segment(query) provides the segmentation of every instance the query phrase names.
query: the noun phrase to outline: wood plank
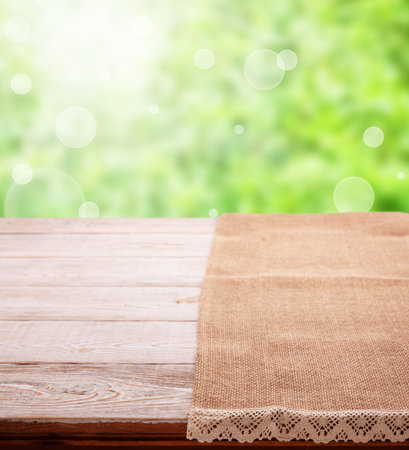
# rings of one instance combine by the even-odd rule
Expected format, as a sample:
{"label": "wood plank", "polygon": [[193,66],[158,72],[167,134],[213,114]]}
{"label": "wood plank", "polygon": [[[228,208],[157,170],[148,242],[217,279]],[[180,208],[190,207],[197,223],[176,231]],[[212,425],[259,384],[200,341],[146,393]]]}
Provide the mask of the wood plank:
{"label": "wood plank", "polygon": [[28,364],[21,365],[11,364],[0,364],[0,419],[37,419],[45,417],[50,420],[59,419],[69,422],[79,421],[85,422],[89,419],[119,421],[131,420],[135,421],[148,420],[159,422],[169,420],[186,421],[188,409],[191,403],[194,373],[194,364],[175,364],[155,365],[133,364]]}
{"label": "wood plank", "polygon": [[253,449],[266,448],[293,450],[327,448],[333,449],[398,450],[408,449],[408,442],[383,442],[379,441],[366,443],[342,442],[332,442],[325,444],[317,444],[311,441],[286,441],[269,440],[255,441],[251,443],[239,443],[235,441],[215,441],[211,443],[200,443],[186,439],[186,422],[179,423],[171,422],[157,422],[151,423],[141,422],[97,421],[85,423],[75,422],[71,423],[58,421],[48,422],[46,420],[13,422],[0,420],[0,448],[11,448],[15,448],[19,445],[23,448],[31,448],[65,449],[72,446],[76,449],[118,448],[119,449],[136,447],[158,449],[164,448],[173,449],[215,448],[226,447],[235,448],[248,447]]}
{"label": "wood plank", "polygon": [[51,257],[55,258],[66,257],[160,257],[188,257],[207,256],[210,250],[213,234],[141,234],[104,234],[0,234],[0,257]]}
{"label": "wood plank", "polygon": [[0,320],[75,320],[79,321],[100,320],[113,320],[176,321],[196,321],[198,316],[200,287],[74,287],[49,287],[0,287]]}
{"label": "wood plank", "polygon": [[[51,424],[52,428],[51,436],[37,439],[24,440],[20,439],[16,439],[0,440],[0,445],[4,445],[4,448],[11,449],[20,450],[29,448],[31,450],[43,450],[47,449],[58,450],[65,450],[68,448],[74,448],[77,450],[86,450],[113,449],[118,450],[136,448],[155,450],[170,449],[175,449],[192,450],[198,448],[214,449],[221,448],[245,448],[258,449],[273,448],[276,450],[291,450],[327,448],[332,449],[356,449],[375,450],[408,449],[408,444],[404,442],[399,443],[383,442],[356,443],[350,442],[331,442],[327,444],[317,444],[310,441],[291,441],[287,442],[272,440],[257,441],[250,443],[239,443],[236,441],[216,441],[209,443],[200,443],[183,438],[183,432],[177,437],[167,438],[161,439],[161,435],[157,435],[158,439],[142,439],[135,433],[128,439],[105,438],[107,431],[116,423],[107,423],[99,428],[102,438],[88,439],[80,439],[82,438],[71,439],[62,437],[56,439],[55,424]],[[95,430],[95,425],[91,427]],[[185,424],[176,424],[182,426]]]}
{"label": "wood plank", "polygon": [[[238,443],[225,441],[203,444],[185,439],[187,415],[192,393],[194,373],[194,365],[153,365],[131,364],[122,365],[74,364],[0,364],[0,446],[28,446],[43,445],[47,448],[53,448],[57,445],[66,446],[111,446],[116,445],[120,448],[137,446],[141,447],[192,448],[199,446],[234,447]],[[316,448],[324,446],[308,441],[298,441],[284,442],[263,440],[239,445],[253,448],[268,447],[291,449]],[[358,444],[350,442],[324,444],[326,448],[405,449],[408,443],[376,443]]]}
{"label": "wood plank", "polygon": [[[216,442],[209,445],[185,440],[186,418],[192,392],[196,336],[197,300],[216,219],[0,219],[0,289],[0,361],[4,361],[0,366],[0,447],[63,448],[69,446],[93,448],[103,447],[178,448],[237,446],[236,442]],[[321,445],[301,441],[286,443],[274,441],[263,441],[238,446],[287,448],[315,448]],[[407,443],[377,443],[368,444],[338,443],[325,444],[331,448],[405,448]]]}
{"label": "wood plank", "polygon": [[82,258],[0,258],[0,286],[167,286],[200,287],[205,273],[207,261],[207,257],[183,258],[98,258]]}
{"label": "wood plank", "polygon": [[29,363],[38,362],[59,363],[63,362],[72,363],[108,363],[193,364],[195,361],[197,322],[112,322],[30,321],[2,321],[0,328],[0,362],[13,363]]}
{"label": "wood plank", "polygon": [[140,233],[145,234],[162,233],[196,234],[213,233],[216,225],[217,218],[100,218],[96,219],[76,218],[0,218],[0,234],[21,233],[25,234],[30,233],[42,234],[69,233],[127,233],[135,234]]}

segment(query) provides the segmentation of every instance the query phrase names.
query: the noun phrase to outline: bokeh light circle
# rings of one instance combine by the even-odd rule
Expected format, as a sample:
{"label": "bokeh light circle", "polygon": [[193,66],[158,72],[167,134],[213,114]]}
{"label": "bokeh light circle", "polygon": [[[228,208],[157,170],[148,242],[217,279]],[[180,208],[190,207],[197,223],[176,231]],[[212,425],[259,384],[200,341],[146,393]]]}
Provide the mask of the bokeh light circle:
{"label": "bokeh light circle", "polygon": [[336,186],[334,190],[333,197],[334,204],[339,212],[356,212],[360,211],[365,212],[371,210],[374,200],[374,191],[368,181],[360,177],[347,177],[340,181]]}
{"label": "bokeh light circle", "polygon": [[209,217],[214,218],[218,216],[218,210],[215,208],[211,208],[208,212]]}
{"label": "bokeh light circle", "polygon": [[18,164],[13,167],[12,171],[12,175],[13,181],[17,184],[27,184],[31,181],[33,176],[33,172],[30,166],[26,164]]}
{"label": "bokeh light circle", "polygon": [[14,76],[11,80],[10,84],[11,88],[16,94],[23,95],[27,93],[31,90],[32,84],[30,77],[27,75],[22,73]]}
{"label": "bokeh light circle", "polygon": [[378,127],[374,126],[370,126],[372,127],[369,127],[365,130],[363,135],[363,139],[366,145],[370,147],[376,147],[380,146],[383,142],[384,138],[384,134],[382,130]]}
{"label": "bokeh light circle", "polygon": [[99,217],[99,208],[97,204],[93,202],[89,201],[82,203],[79,209],[78,213],[79,217],[84,218],[95,218]]}
{"label": "bokeh light circle", "polygon": [[288,71],[292,70],[296,67],[298,60],[296,53],[291,50],[287,49],[282,51],[277,55],[279,56],[278,60],[278,64],[283,71]]}
{"label": "bokeh light circle", "polygon": [[105,69],[101,72],[101,74],[100,75],[102,80],[106,81],[110,80],[111,76],[111,72],[109,70]]}
{"label": "bokeh light circle", "polygon": [[60,141],[65,145],[72,148],[80,148],[86,146],[94,139],[96,132],[96,122],[94,116],[89,111],[84,108],[75,106],[66,109],[59,114],[56,121],[56,134]]}
{"label": "bokeh light circle", "polygon": [[244,65],[244,74],[246,79],[251,86],[259,90],[269,90],[279,85],[283,78],[285,72],[282,68],[283,63],[277,53],[269,49],[259,49],[251,53],[247,58]]}
{"label": "bokeh light circle", "polygon": [[4,28],[4,33],[6,37],[10,40],[14,42],[22,42],[26,40],[30,34],[31,28],[29,21],[25,17],[19,16],[13,16],[8,19],[5,23]]}
{"label": "bokeh light circle", "polygon": [[401,171],[401,173],[400,171],[397,175],[398,179],[403,180],[405,177],[405,173]]}
{"label": "bokeh light circle", "polygon": [[84,195],[78,183],[70,176],[64,172],[56,169],[43,168],[34,170],[32,174],[32,180],[27,184],[19,184],[13,183],[6,194],[4,206],[4,215],[7,217],[77,217],[79,207],[84,201]]}
{"label": "bokeh light circle", "polygon": [[139,36],[147,36],[151,34],[153,29],[153,23],[151,19],[149,17],[145,16],[138,16],[133,22],[133,27],[135,31],[135,33]]}
{"label": "bokeh light circle", "polygon": [[243,134],[244,130],[244,126],[241,124],[236,124],[234,128],[234,133],[238,135],[239,135]]}
{"label": "bokeh light circle", "polygon": [[202,70],[206,70],[211,68],[214,65],[215,59],[214,53],[209,49],[205,48],[202,48],[197,51],[194,56],[194,62],[197,67]]}
{"label": "bokeh light circle", "polygon": [[159,106],[156,104],[152,104],[149,109],[151,114],[158,114],[160,110]]}

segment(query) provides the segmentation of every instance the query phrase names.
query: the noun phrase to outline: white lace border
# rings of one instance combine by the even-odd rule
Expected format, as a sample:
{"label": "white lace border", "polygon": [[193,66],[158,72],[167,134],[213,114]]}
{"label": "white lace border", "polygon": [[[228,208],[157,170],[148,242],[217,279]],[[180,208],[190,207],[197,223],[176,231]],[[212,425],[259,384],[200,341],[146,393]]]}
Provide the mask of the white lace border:
{"label": "white lace border", "polygon": [[201,442],[211,442],[215,440],[236,440],[242,443],[265,439],[276,439],[280,441],[301,440],[311,440],[317,443],[327,443],[331,441],[352,441],[356,443],[361,443],[378,440],[382,441],[401,442],[409,439],[409,411],[350,410],[338,411],[302,411],[292,410],[281,407],[274,407],[251,409],[234,409],[226,410],[191,407],[188,414],[187,439],[195,439]]}

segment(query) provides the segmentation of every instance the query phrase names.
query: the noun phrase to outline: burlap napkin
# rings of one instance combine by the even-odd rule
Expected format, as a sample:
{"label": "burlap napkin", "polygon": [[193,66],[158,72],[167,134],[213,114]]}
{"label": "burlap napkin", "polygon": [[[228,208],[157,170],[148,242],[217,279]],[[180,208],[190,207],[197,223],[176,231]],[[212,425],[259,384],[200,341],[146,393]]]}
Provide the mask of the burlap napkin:
{"label": "burlap napkin", "polygon": [[409,215],[398,213],[346,213],[342,214],[307,214],[299,215],[225,214],[219,217],[202,289],[198,329],[198,340],[193,404],[189,412],[187,438],[207,442],[219,439],[235,439],[243,443],[265,438],[282,440],[303,439],[324,442],[343,440],[362,442],[373,440],[403,441],[409,438]]}

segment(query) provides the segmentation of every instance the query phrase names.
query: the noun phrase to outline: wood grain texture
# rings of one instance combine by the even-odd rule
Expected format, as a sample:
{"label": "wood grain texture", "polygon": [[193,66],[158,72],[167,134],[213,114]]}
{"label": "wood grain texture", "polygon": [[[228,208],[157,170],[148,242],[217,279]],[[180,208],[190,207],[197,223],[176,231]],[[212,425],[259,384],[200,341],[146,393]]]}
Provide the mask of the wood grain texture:
{"label": "wood grain texture", "polygon": [[177,365],[173,364],[152,365],[138,364],[109,364],[0,364],[0,400],[2,412],[2,419],[69,419],[83,422],[87,419],[95,419],[115,421],[131,420],[135,421],[146,420],[161,422],[168,420],[185,421],[191,400],[194,372],[194,364]]}
{"label": "wood grain texture", "polygon": [[[172,441],[181,445],[187,444],[200,445],[194,441],[181,440],[186,434],[186,422],[121,422],[117,421],[91,422],[86,423],[76,422],[67,423],[65,422],[40,420],[36,421],[6,422],[0,420],[0,438],[16,439],[30,436],[34,439],[43,439],[48,435],[50,441],[58,436],[68,436],[78,442],[82,438],[91,439],[95,441],[104,437],[110,440],[121,437],[124,443],[132,442],[137,444],[136,440],[160,444],[157,438],[164,439],[169,446]],[[379,449],[388,448],[407,448],[407,443],[394,443],[372,442],[359,444],[351,442],[333,442],[326,444],[316,444],[312,442],[298,441],[281,442],[274,440],[264,440],[251,443],[239,443],[235,441],[218,441],[200,444],[203,447],[210,448],[214,445],[223,447],[228,446],[249,447],[253,448],[258,446],[280,448],[280,444],[284,448],[334,448],[375,448]]]}
{"label": "wood grain texture", "polygon": [[0,320],[61,320],[94,321],[102,320],[109,321],[132,320],[149,321],[197,321],[198,315],[200,287],[56,287],[46,287],[0,287]]}
{"label": "wood grain texture", "polygon": [[[318,444],[302,441],[298,442],[294,441],[289,442],[271,441],[258,441],[251,443],[245,443],[239,444],[233,441],[218,441],[210,443],[199,443],[183,439],[183,433],[181,433],[180,438],[153,440],[140,439],[139,436],[133,439],[123,440],[107,437],[101,432],[102,437],[99,439],[59,439],[54,436],[59,434],[55,432],[48,438],[43,438],[27,440],[16,439],[0,440],[0,446],[3,445],[15,450],[22,449],[38,450],[40,449],[65,450],[68,448],[74,448],[77,450],[88,450],[109,449],[121,450],[125,448],[140,448],[153,450],[170,449],[179,449],[188,450],[198,448],[214,449],[221,448],[244,448],[258,449],[273,448],[276,450],[293,450],[322,448],[337,449],[357,449],[374,450],[407,449],[406,443],[385,443],[379,442],[359,444],[347,442],[334,442],[327,444]],[[106,424],[104,430],[105,432],[112,424]],[[156,436],[161,436],[158,432]]]}
{"label": "wood grain texture", "polygon": [[[317,448],[324,445],[301,441],[292,442],[264,441],[247,444],[226,441],[203,444],[185,440],[187,414],[192,394],[199,295],[217,219],[136,219],[0,219],[0,448],[135,448],[195,448],[238,447],[290,449]],[[342,442],[325,444],[327,448],[407,449],[406,443],[377,443],[359,444]]]}
{"label": "wood grain texture", "polygon": [[183,258],[94,258],[89,256],[81,258],[8,258],[0,257],[0,286],[94,286],[98,287],[105,286],[109,287],[116,286],[167,286],[200,287],[205,273],[207,257]]}
{"label": "wood grain texture", "polygon": [[158,257],[162,258],[171,257],[203,257],[209,254],[213,233],[199,234],[164,233],[148,234],[101,234],[37,234],[34,239],[32,234],[0,234],[0,256],[5,257],[48,257],[52,258],[69,257],[116,257]]}
{"label": "wood grain texture", "polygon": [[191,364],[195,362],[196,337],[197,322],[126,322],[24,321],[2,321],[0,328],[0,339],[1,345],[0,362],[12,362],[29,363],[36,362],[59,363],[104,363],[113,364],[117,363],[184,364]]}
{"label": "wood grain texture", "polygon": [[13,234],[34,234],[83,233],[95,234],[100,233],[105,233],[148,234],[157,233],[162,234],[166,233],[193,234],[213,233],[215,229],[217,219],[213,218],[100,218],[96,219],[88,218],[33,218],[0,218],[0,233]]}
{"label": "wood grain texture", "polygon": [[[125,433],[140,438],[142,432],[150,440],[158,434],[153,427],[156,422],[164,425],[162,438],[168,431],[168,424],[181,423],[183,431],[177,435],[183,440],[192,391],[199,294],[215,224],[214,220],[192,219],[134,219],[128,220],[2,219],[0,226],[0,436],[19,438],[25,434],[23,445],[35,436],[35,423],[41,428],[40,434],[56,433],[69,446],[67,437],[74,431],[60,428],[85,425],[74,439],[87,434],[90,424],[121,424],[126,425],[113,435],[122,442]],[[108,428],[104,425],[94,436],[94,440],[103,437]]]}

